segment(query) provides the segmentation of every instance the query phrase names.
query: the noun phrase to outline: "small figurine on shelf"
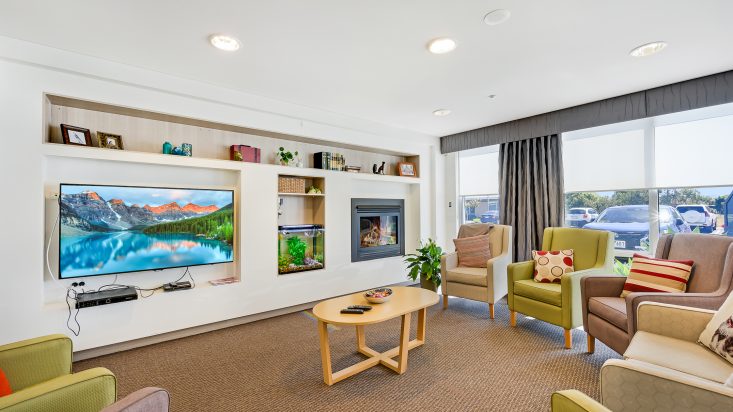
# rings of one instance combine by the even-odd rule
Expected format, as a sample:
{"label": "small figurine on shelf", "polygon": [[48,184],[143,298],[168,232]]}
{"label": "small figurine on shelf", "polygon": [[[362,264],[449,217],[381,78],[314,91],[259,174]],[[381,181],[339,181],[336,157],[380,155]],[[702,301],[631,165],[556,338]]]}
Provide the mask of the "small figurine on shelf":
{"label": "small figurine on shelf", "polygon": [[169,142],[167,141],[163,143],[162,149],[162,153],[165,154],[171,154],[172,152],[172,144]]}
{"label": "small figurine on shelf", "polygon": [[285,151],[284,147],[280,147],[276,153],[276,157],[280,164],[284,166],[289,166],[291,161],[295,160],[296,156],[298,156],[298,150],[293,153],[289,151]]}
{"label": "small figurine on shelf", "polygon": [[180,147],[176,146],[172,148],[171,154],[176,155],[183,155],[183,151]]}
{"label": "small figurine on shelf", "polygon": [[377,167],[377,164],[374,164],[372,169],[374,174],[384,174],[384,171],[386,162],[383,161],[381,165],[382,166]]}
{"label": "small figurine on shelf", "polygon": [[243,157],[240,151],[235,151],[233,155],[233,160],[238,161],[243,161]]}
{"label": "small figurine on shelf", "polygon": [[308,189],[307,194],[321,194],[322,192],[320,189],[314,186],[312,186]]}

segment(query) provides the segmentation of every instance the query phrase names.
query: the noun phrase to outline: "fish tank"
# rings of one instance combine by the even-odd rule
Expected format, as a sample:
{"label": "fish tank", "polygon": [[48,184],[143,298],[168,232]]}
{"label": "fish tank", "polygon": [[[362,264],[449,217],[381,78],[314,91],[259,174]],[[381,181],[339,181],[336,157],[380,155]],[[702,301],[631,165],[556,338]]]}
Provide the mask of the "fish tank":
{"label": "fish tank", "polygon": [[322,225],[287,225],[278,227],[278,274],[285,274],[311,270],[324,269],[324,238],[325,230]]}

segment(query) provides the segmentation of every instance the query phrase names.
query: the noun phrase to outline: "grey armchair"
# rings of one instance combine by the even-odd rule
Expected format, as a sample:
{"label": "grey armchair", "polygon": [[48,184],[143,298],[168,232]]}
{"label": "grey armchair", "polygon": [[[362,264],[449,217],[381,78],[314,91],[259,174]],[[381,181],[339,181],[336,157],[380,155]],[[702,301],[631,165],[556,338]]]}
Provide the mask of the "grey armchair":
{"label": "grey armchair", "polygon": [[457,253],[449,253],[441,257],[441,265],[443,304],[444,309],[448,307],[448,296],[455,296],[482,302],[487,302],[489,306],[490,318],[494,320],[494,304],[507,294],[507,267],[512,261],[512,226],[481,224],[463,224],[459,230],[458,238],[488,234],[491,246],[492,258],[488,260],[486,268],[476,268],[459,266]]}
{"label": "grey armchair", "polygon": [[124,398],[105,408],[100,412],[168,412],[170,403],[169,393],[164,389],[153,387],[147,387],[134,392]]}
{"label": "grey armchair", "polygon": [[733,238],[729,237],[686,233],[662,236],[659,241],[655,256],[659,258],[677,260],[691,260],[695,262],[692,274],[689,280],[686,293],[657,293],[637,292],[629,294],[624,298],[620,297],[626,277],[617,275],[599,275],[587,276],[581,280],[583,326],[588,335],[588,352],[594,352],[595,337],[620,354],[624,353],[637,329],[636,312],[641,302],[658,302],[706,309],[717,310],[731,292],[733,275]]}

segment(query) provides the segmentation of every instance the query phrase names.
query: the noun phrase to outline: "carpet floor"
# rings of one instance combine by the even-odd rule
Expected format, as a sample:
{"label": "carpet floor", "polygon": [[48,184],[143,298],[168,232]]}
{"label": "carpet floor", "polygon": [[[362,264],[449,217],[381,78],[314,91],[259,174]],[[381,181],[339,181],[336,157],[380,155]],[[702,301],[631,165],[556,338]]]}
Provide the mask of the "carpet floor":
{"label": "carpet floor", "polygon": [[[392,411],[538,411],[549,410],[551,392],[563,389],[577,389],[599,399],[599,369],[606,359],[620,357],[598,341],[594,355],[585,353],[585,332],[573,330],[574,349],[563,350],[563,332],[561,328],[518,315],[516,328],[509,327],[506,301],[496,305],[496,320],[489,320],[487,304],[451,297],[449,310],[442,310],[440,302],[428,310],[426,344],[410,352],[407,372],[400,376],[380,365],[329,387],[323,383],[316,320],[307,312],[300,312],[74,363],[75,371],[101,366],[111,369],[118,377],[118,393],[120,397],[147,386],[163,387],[171,393],[171,411],[346,411],[369,410]],[[346,367],[365,358],[355,352],[355,331],[351,328],[331,328],[330,338],[334,371]],[[367,344],[381,352],[398,345],[400,320],[365,327]],[[416,333],[413,320],[412,337]]]}

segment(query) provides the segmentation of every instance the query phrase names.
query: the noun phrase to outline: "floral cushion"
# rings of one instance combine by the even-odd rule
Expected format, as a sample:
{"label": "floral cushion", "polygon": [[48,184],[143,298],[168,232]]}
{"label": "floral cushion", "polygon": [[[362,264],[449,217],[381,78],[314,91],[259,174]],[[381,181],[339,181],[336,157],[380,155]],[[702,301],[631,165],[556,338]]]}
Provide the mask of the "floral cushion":
{"label": "floral cushion", "polygon": [[733,294],[731,294],[716,313],[706,327],[699,337],[699,342],[710,349],[729,362],[733,364]]}

